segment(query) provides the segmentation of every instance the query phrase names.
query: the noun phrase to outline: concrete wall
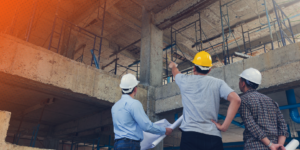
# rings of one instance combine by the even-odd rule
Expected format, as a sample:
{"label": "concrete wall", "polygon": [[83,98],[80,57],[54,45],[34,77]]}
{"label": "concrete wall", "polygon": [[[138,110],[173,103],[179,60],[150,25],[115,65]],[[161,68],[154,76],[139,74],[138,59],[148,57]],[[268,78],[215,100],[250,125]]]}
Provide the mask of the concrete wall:
{"label": "concrete wall", "polygon": [[[238,86],[239,78],[239,74],[245,69],[252,67],[257,69],[261,71],[263,76],[262,83],[259,88],[259,91],[263,93],[272,93],[278,91],[280,91],[298,86],[300,81],[300,43],[296,43],[280,48],[274,50],[270,52],[254,57],[247,59],[228,65],[218,68],[213,69],[209,75],[217,78],[225,80],[226,83],[238,93],[241,94]],[[156,108],[155,112],[160,113],[176,109],[182,108],[181,98],[180,91],[178,87],[175,82],[156,88]]]}
{"label": "concrete wall", "polygon": [[7,135],[7,131],[9,126],[9,122],[11,117],[11,113],[9,112],[4,111],[0,111],[0,149],[3,150],[40,150],[37,148],[27,147],[23,146],[19,146],[5,142],[5,139]]}
{"label": "concrete wall", "polygon": [[[0,34],[0,73],[8,74],[16,78],[28,79],[28,84],[35,84],[30,81],[35,81],[44,85],[49,86],[56,90],[58,92],[65,94],[74,95],[78,97],[92,98],[108,104],[114,103],[120,99],[121,95],[121,90],[119,87],[120,77],[109,74],[103,71],[67,58],[41,47],[31,44],[8,35]],[[141,85],[137,97],[143,104],[146,109],[147,93],[147,89]]]}

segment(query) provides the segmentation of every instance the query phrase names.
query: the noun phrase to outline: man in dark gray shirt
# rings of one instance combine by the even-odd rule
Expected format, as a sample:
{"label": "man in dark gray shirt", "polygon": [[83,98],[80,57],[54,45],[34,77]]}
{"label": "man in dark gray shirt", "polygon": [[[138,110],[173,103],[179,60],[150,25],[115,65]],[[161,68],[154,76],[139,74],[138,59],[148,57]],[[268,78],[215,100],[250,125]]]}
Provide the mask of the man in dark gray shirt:
{"label": "man in dark gray shirt", "polygon": [[[185,75],[181,74],[177,68],[175,63],[171,62],[169,66],[172,70],[172,72],[176,82],[180,89],[182,98],[183,112],[183,121],[180,127],[182,131],[182,135],[180,147],[181,150],[223,150],[223,147],[220,130],[225,131],[227,130],[237,112],[240,105],[241,101],[239,97],[223,80],[208,76],[206,75],[210,72],[212,65],[211,57],[209,53],[203,51],[196,54],[193,63],[195,64],[194,69],[194,75]],[[229,101],[230,103],[227,113],[227,117],[222,125],[215,122],[218,120],[219,107],[220,103],[220,98],[223,98]]]}
{"label": "man in dark gray shirt", "polygon": [[251,68],[244,70],[240,76],[239,88],[243,93],[241,97],[242,101],[240,108],[240,114],[245,126],[245,129],[243,134],[244,144],[244,150],[278,150],[279,147],[282,150],[286,150],[283,146],[284,143],[289,134],[288,133],[287,125],[285,121],[277,103],[267,96],[256,91],[256,90],[261,83],[262,77],[261,73],[256,69]]}

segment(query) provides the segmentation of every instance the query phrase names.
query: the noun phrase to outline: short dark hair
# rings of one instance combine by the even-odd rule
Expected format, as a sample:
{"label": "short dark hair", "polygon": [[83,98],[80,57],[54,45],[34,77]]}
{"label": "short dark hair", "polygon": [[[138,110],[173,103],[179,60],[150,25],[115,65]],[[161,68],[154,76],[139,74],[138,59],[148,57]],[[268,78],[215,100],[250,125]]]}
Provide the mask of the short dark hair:
{"label": "short dark hair", "polygon": [[135,91],[133,90],[137,87],[134,87],[130,93],[124,93],[123,90],[127,91],[128,90],[130,89],[122,89],[122,94],[132,95],[131,94]]}
{"label": "short dark hair", "polygon": [[195,65],[196,70],[198,73],[205,74],[205,75],[209,73],[210,70],[203,70],[199,67]]}
{"label": "short dark hair", "polygon": [[248,80],[247,79],[241,78],[241,80],[245,82],[246,86],[251,89],[257,89],[259,85]]}

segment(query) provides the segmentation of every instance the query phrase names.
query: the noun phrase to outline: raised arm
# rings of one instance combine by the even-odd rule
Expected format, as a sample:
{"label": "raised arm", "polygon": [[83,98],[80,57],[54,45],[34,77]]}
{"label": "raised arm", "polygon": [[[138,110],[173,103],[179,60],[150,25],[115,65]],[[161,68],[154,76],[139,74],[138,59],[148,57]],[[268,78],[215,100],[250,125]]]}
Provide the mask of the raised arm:
{"label": "raised arm", "polygon": [[168,67],[172,69],[172,73],[174,77],[175,78],[177,74],[178,74],[182,73],[178,70],[177,65],[176,63],[172,62],[168,65],[170,66]]}

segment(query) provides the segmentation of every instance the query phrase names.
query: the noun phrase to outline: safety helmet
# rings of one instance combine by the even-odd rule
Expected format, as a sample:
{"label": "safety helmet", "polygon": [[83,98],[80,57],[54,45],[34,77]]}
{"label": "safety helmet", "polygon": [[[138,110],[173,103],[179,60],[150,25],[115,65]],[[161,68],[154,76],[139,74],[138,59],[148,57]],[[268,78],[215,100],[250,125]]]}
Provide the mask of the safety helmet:
{"label": "safety helmet", "polygon": [[121,80],[120,87],[124,93],[128,93],[132,92],[132,91],[134,88],[135,87],[139,84],[139,82],[133,74],[129,73],[124,75],[123,75]]}
{"label": "safety helmet", "polygon": [[193,63],[197,66],[201,68],[203,70],[208,70],[213,66],[212,63],[212,59],[210,54],[204,51],[200,51],[202,52],[198,52],[195,56],[193,61],[191,62]]}
{"label": "safety helmet", "polygon": [[239,76],[247,80],[257,84],[261,84],[262,76],[260,72],[256,69],[252,68],[247,68],[249,69],[244,70]]}

